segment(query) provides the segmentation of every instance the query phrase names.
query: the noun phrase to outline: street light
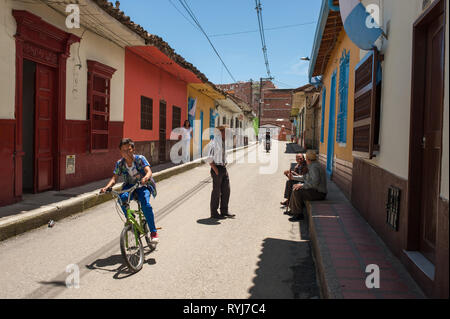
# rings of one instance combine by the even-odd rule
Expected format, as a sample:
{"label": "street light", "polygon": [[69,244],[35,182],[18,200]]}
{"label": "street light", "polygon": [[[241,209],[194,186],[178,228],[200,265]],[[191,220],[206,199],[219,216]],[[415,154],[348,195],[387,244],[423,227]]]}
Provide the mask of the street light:
{"label": "street light", "polygon": [[308,57],[301,57],[300,60],[305,61],[310,61],[310,58]]}

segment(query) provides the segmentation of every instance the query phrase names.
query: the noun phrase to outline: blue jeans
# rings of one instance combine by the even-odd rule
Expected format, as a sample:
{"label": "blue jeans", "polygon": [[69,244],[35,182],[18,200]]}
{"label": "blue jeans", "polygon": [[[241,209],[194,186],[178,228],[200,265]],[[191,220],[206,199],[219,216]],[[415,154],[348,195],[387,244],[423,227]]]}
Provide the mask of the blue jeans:
{"label": "blue jeans", "polygon": [[[138,195],[138,199],[141,205],[141,208],[149,226],[150,232],[157,232],[154,219],[154,215],[152,207],[150,204],[150,191],[145,187],[141,187],[134,191]],[[120,195],[122,202],[125,202],[128,198],[129,194],[130,193],[126,192]],[[125,190],[132,187],[132,185],[126,185],[122,188]],[[124,207],[122,205],[122,209],[127,217],[127,213]]]}

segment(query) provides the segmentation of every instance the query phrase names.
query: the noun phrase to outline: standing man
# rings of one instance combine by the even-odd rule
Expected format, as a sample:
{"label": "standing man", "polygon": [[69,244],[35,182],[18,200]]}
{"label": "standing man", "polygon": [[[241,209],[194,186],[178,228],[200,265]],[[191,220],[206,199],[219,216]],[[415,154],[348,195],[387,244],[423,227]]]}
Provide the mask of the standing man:
{"label": "standing man", "polygon": [[[235,217],[235,215],[229,213],[228,206],[230,195],[230,187],[229,176],[226,167],[227,163],[225,145],[225,126],[220,126],[216,128],[220,131],[220,136],[215,134],[214,138],[210,143],[208,147],[208,156],[206,161],[211,165],[211,174],[213,182],[213,189],[211,195],[210,208],[211,218],[218,219],[222,219]],[[217,212],[220,203],[220,214]]]}

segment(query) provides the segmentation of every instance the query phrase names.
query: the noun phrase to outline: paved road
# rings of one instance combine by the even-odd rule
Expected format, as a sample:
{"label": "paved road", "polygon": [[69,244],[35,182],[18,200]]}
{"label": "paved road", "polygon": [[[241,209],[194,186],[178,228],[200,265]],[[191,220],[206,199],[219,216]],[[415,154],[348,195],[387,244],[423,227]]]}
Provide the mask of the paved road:
{"label": "paved road", "polygon": [[[156,251],[147,254],[143,270],[132,275],[123,264],[119,246],[119,236],[123,223],[116,212],[112,201],[98,206],[86,212],[60,221],[52,228],[43,227],[0,243],[0,298],[232,298],[315,298],[319,297],[306,224],[289,223],[287,216],[283,215],[279,204],[283,190],[285,179],[282,173],[294,159],[294,154],[285,154],[286,143],[272,144],[274,151],[268,155],[256,147],[237,152],[236,156],[241,163],[236,162],[229,166],[231,186],[230,211],[238,216],[234,219],[216,221],[209,219],[209,200],[212,187],[208,165],[204,165],[158,183],[158,197],[151,202],[154,208],[161,241]],[[66,288],[66,267],[71,264],[77,265],[80,272],[80,288]]]}

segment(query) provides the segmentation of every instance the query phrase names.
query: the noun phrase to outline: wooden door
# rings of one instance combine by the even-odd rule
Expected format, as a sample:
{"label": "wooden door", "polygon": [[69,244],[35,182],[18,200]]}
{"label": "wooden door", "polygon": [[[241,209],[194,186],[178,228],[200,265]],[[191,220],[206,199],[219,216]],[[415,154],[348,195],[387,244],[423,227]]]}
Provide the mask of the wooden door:
{"label": "wooden door", "polygon": [[166,160],[166,108],[166,104],[164,101],[160,101],[160,105],[159,126],[159,161],[161,162],[165,162]]}
{"label": "wooden door", "polygon": [[444,43],[445,25],[444,14],[442,14],[429,25],[427,32],[426,59],[426,70],[425,75],[426,79],[424,111],[423,115],[422,164],[422,186],[420,236],[419,249],[430,261],[435,262],[436,227],[438,204],[440,189],[440,180],[441,164],[443,105],[444,75]]}
{"label": "wooden door", "polygon": [[53,69],[37,63],[36,68],[35,121],[35,151],[34,174],[34,192],[41,192],[53,188],[54,156],[54,122],[55,80],[55,73]]}

